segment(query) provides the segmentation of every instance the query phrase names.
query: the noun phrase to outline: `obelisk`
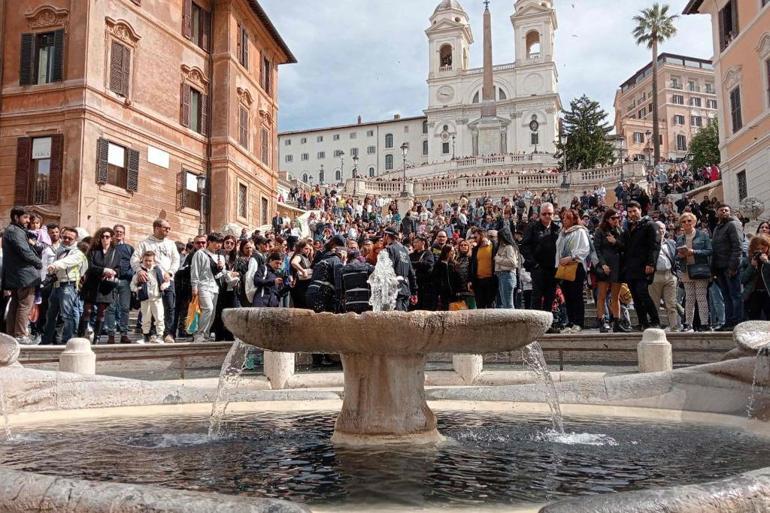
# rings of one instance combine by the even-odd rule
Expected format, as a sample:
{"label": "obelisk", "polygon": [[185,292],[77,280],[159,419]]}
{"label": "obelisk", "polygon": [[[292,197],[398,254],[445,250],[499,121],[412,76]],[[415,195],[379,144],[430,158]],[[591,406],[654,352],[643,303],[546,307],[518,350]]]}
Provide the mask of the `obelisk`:
{"label": "obelisk", "polygon": [[484,46],[483,65],[483,78],[481,116],[478,125],[478,153],[483,156],[502,153],[501,123],[497,116],[496,103],[496,95],[494,83],[492,45],[491,14],[489,8],[489,0],[486,0],[483,18],[483,42]]}

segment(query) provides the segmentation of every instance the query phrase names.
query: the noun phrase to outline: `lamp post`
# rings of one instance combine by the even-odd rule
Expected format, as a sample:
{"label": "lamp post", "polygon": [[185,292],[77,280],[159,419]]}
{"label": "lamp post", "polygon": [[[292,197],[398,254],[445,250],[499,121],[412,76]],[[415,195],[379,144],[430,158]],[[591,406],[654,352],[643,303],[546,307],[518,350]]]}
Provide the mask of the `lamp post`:
{"label": "lamp post", "polygon": [[570,188],[567,182],[567,176],[568,172],[567,165],[567,151],[566,147],[568,139],[568,136],[564,133],[563,129],[560,125],[559,140],[562,148],[563,156],[563,172],[562,174],[563,178],[561,186],[564,189]]}
{"label": "lamp post", "polygon": [[402,151],[403,161],[403,177],[402,196],[407,196],[406,181],[406,161],[409,148],[409,143],[405,142],[399,147]]}
{"label": "lamp post", "polygon": [[206,187],[206,176],[203,174],[199,174],[196,178],[198,192],[199,192],[200,201],[199,210],[199,234],[205,234],[205,199],[206,195],[205,191]]}
{"label": "lamp post", "polygon": [[353,173],[353,181],[354,179],[353,188],[353,195],[355,199],[357,192],[357,175],[358,173],[357,168],[359,159],[357,154],[353,156],[353,161],[354,165],[352,175]]}

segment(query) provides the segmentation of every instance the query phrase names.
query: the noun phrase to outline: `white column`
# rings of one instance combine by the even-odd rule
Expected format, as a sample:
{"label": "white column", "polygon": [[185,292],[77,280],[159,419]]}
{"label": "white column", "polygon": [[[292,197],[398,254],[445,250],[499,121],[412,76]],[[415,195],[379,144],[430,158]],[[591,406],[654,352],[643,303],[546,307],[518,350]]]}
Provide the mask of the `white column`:
{"label": "white column", "polygon": [[294,376],[295,362],[295,353],[289,353],[277,352],[264,350],[264,372],[270,383],[272,389],[283,389],[287,388],[289,379]]}

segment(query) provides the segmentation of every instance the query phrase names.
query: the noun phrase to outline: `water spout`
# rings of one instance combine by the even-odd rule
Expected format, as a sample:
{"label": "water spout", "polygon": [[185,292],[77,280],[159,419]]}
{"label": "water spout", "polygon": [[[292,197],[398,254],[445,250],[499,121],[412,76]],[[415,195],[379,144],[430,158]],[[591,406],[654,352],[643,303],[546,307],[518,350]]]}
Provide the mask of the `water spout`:
{"label": "water spout", "polygon": [[369,303],[372,307],[374,312],[389,311],[395,310],[397,298],[399,290],[399,280],[394,270],[392,261],[389,257],[387,251],[383,250],[378,255],[377,263],[373,272],[369,278],[368,282],[371,288],[371,295]]}
{"label": "water spout", "polygon": [[761,395],[770,387],[770,344],[760,348],[757,354],[753,377],[752,387],[747,406],[747,416],[749,419],[762,417],[761,410],[763,409],[758,400]]}
{"label": "water spout", "polygon": [[241,375],[245,367],[246,362],[251,346],[237,339],[233,343],[223,363],[221,370],[217,391],[212,407],[210,418],[208,435],[210,440],[221,438],[222,422],[229,404],[231,393],[238,387]]}
{"label": "water spout", "polygon": [[553,431],[561,435],[564,434],[563,420],[557,392],[543,354],[542,348],[538,342],[534,342],[522,348],[522,358],[524,362],[536,375],[544,391],[545,399],[550,409]]}

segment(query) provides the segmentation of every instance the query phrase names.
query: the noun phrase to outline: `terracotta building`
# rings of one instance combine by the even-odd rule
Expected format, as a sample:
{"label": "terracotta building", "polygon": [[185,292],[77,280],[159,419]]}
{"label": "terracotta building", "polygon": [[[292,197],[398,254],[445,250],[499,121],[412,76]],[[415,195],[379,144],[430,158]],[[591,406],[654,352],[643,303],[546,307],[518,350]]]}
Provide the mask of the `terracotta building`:
{"label": "terracotta building", "polygon": [[750,195],[765,202],[765,218],[770,210],[770,0],[690,0],[683,14],[707,14],[711,15],[714,50],[714,62],[717,78],[717,92],[719,99],[721,167],[726,202],[734,206]]}
{"label": "terracotta building", "polygon": [[18,0],[0,2],[2,19],[0,98],[0,213],[6,220],[9,207],[24,204],[41,213],[45,219],[92,230],[119,222],[127,224],[129,239],[138,240],[150,231],[151,222],[158,217],[170,220],[174,240],[185,240],[204,228],[218,229],[230,221],[251,227],[269,222],[277,202],[277,106],[278,65],[297,62],[256,0]]}
{"label": "terracotta building", "polygon": [[[666,159],[680,159],[687,155],[690,141],[694,135],[712,119],[717,116],[717,99],[713,66],[710,60],[664,53],[658,56],[658,92],[659,126],[661,141],[661,158]],[[616,133],[623,136],[630,158],[649,160],[652,153],[652,63],[649,63],[622,84],[616,93],[614,105]]]}

